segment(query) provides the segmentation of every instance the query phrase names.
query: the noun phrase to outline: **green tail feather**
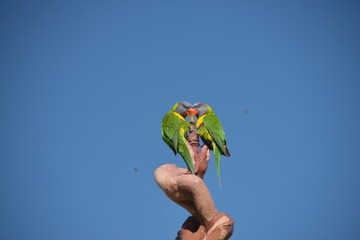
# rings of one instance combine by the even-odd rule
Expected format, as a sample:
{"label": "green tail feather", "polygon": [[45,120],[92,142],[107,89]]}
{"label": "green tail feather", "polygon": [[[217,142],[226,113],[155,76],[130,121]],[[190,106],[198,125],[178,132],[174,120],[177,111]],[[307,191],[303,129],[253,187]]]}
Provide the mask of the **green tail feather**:
{"label": "green tail feather", "polygon": [[194,169],[193,161],[189,150],[187,146],[185,137],[181,137],[179,144],[178,152],[182,157],[190,170],[192,174],[195,174]]}
{"label": "green tail feather", "polygon": [[220,168],[220,162],[221,154],[220,150],[216,145],[215,143],[211,144],[213,145],[213,149],[215,161],[216,172],[217,172],[220,187],[220,189],[222,185],[221,185]]}

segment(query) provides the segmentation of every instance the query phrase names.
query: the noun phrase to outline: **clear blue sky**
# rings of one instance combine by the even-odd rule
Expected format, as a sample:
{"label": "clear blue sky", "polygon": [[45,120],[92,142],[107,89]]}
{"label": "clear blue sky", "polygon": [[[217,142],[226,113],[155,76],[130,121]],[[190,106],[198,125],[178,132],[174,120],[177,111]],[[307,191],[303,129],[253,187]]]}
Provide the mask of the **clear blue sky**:
{"label": "clear blue sky", "polygon": [[360,1],[163,1],[0,1],[0,240],[56,240],[73,239],[102,240],[174,239],[188,213],[165,197],[153,180],[153,171],[162,164],[173,163],[184,166],[182,159],[174,155],[161,139],[160,124],[163,116],[176,101],[205,102],[212,106],[222,122],[226,132],[231,158],[222,158],[222,186],[220,190],[212,161],[205,179],[219,210],[226,212],[237,221],[233,240],[319,240],[360,240],[360,91]]}

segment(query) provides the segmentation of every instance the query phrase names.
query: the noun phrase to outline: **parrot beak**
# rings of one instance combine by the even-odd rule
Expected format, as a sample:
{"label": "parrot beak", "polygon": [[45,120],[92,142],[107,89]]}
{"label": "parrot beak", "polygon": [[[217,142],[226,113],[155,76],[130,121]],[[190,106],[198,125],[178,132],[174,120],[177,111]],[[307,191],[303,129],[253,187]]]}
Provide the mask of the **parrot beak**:
{"label": "parrot beak", "polygon": [[197,110],[193,108],[189,108],[187,112],[187,114],[188,116],[193,115],[198,115],[198,111]]}

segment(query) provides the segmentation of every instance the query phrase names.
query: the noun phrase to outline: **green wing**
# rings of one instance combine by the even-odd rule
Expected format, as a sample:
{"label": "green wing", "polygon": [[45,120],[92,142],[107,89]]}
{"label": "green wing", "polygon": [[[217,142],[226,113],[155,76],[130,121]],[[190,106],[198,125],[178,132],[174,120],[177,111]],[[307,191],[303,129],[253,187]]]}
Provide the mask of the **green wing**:
{"label": "green wing", "polygon": [[226,143],[225,134],[222,127],[221,123],[217,117],[214,113],[208,113],[203,119],[203,123],[206,128],[214,141],[218,147],[220,151],[220,153],[226,156],[230,156],[230,154],[227,148]]}
{"label": "green wing", "polygon": [[198,133],[204,137],[205,141],[211,142],[212,149],[214,154],[216,171],[218,176],[219,182],[220,188],[221,186],[221,179],[220,170],[221,154],[222,154],[226,156],[230,156],[230,154],[228,150],[226,145],[225,134],[222,127],[221,123],[214,113],[210,113],[203,117],[203,125],[199,128]]}
{"label": "green wing", "polygon": [[164,141],[173,151],[175,155],[176,155],[178,148],[180,136],[180,126],[181,120],[178,116],[171,112],[168,112],[164,117],[162,121],[162,127],[161,129],[162,133],[162,137]]}
{"label": "green wing", "polygon": [[206,127],[204,123],[197,131],[197,135],[198,133],[202,138],[205,144],[207,144],[212,151],[213,151],[215,160],[215,166],[219,181],[219,184],[221,188],[220,164],[221,156],[221,151],[219,147],[217,145],[214,139],[211,135],[207,128]]}
{"label": "green wing", "polygon": [[189,130],[190,124],[184,120],[180,118],[175,114],[170,112],[164,116],[162,123],[162,137],[166,144],[173,150],[174,154],[178,153],[181,155],[191,172],[194,174],[194,169],[192,157],[189,150],[187,141],[185,135]]}

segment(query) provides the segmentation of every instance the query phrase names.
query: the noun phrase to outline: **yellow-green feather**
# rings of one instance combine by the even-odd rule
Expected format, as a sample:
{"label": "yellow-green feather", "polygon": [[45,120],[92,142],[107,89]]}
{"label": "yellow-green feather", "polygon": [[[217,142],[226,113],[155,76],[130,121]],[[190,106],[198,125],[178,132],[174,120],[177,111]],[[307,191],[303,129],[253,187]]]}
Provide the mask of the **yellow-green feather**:
{"label": "yellow-green feather", "polygon": [[215,161],[215,166],[218,177],[220,187],[221,187],[221,183],[220,168],[221,155],[220,150],[214,142],[211,144],[213,145],[213,149]]}
{"label": "yellow-green feather", "polygon": [[221,158],[221,154],[226,156],[230,156],[229,152],[226,146],[225,134],[223,130],[222,126],[219,120],[216,116],[212,110],[208,105],[209,112],[198,119],[197,124],[197,134],[201,136],[206,144],[209,145],[211,144],[211,147],[214,154],[215,162],[215,166],[219,181],[219,184],[221,188],[220,166]]}
{"label": "yellow-green feather", "polygon": [[181,155],[189,169],[194,175],[194,170],[193,161],[189,150],[187,146],[187,142],[185,136],[189,130],[190,124],[184,120],[184,118],[179,114],[171,111],[164,116],[162,123],[162,137],[165,143],[173,150],[174,154],[178,153]]}

